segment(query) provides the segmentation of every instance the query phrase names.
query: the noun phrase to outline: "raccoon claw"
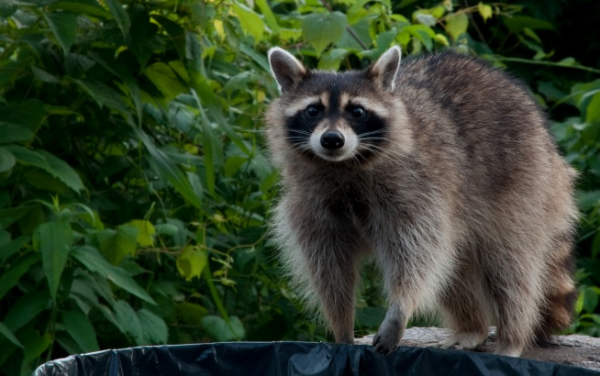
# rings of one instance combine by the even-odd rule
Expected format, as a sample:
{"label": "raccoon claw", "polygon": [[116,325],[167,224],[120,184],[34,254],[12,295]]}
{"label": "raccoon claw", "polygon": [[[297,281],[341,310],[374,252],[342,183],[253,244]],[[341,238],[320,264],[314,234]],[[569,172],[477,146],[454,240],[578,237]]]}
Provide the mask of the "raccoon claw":
{"label": "raccoon claw", "polygon": [[402,336],[400,328],[398,324],[394,322],[392,325],[385,325],[385,322],[375,336],[373,340],[373,345],[376,352],[382,354],[386,355],[391,353],[397,348]]}
{"label": "raccoon claw", "polygon": [[374,338],[373,342],[373,346],[376,352],[380,354],[386,355],[389,354],[394,351],[397,347],[397,345],[390,346],[389,339],[382,339],[382,337],[378,333]]}

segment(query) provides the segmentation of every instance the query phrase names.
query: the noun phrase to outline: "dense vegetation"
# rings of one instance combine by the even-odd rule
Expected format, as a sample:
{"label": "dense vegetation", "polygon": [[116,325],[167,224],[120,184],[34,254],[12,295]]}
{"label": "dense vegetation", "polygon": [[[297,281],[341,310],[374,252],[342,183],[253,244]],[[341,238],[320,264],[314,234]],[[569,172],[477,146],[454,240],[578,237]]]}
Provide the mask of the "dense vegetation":
{"label": "dense vegetation", "polygon": [[[264,235],[270,205],[277,196],[277,175],[268,162],[264,146],[262,114],[270,99],[278,95],[265,58],[268,47],[279,45],[298,55],[309,66],[331,69],[364,68],[393,43],[401,45],[405,56],[449,48],[479,55],[525,79],[539,101],[550,113],[553,131],[568,161],[580,171],[578,198],[583,215],[579,234],[577,279],[581,290],[573,331],[600,336],[600,75],[600,29],[590,30],[600,6],[591,0],[565,1],[518,0],[509,3],[366,0],[280,1],[252,0],[3,0],[0,4],[0,350],[0,374],[25,376],[40,362],[74,353],[134,345],[234,340],[327,340],[326,332],[305,317],[297,300],[282,278],[274,252]],[[385,307],[374,267],[365,270],[357,314],[357,334],[376,330]]]}

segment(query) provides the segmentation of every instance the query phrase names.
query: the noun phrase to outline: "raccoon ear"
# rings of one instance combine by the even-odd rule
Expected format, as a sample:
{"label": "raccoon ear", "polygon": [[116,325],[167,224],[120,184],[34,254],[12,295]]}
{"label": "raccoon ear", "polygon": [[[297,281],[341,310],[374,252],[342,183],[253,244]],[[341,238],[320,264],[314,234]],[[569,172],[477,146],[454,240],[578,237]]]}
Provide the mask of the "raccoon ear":
{"label": "raccoon ear", "polygon": [[401,58],[401,49],[397,46],[393,46],[385,52],[369,70],[369,75],[376,79],[383,87],[393,92],[395,85],[395,81],[398,71]]}
{"label": "raccoon ear", "polygon": [[280,92],[283,92],[291,89],[294,85],[298,83],[306,73],[306,69],[293,55],[278,47],[273,47],[268,52],[268,58],[273,75],[277,81]]}

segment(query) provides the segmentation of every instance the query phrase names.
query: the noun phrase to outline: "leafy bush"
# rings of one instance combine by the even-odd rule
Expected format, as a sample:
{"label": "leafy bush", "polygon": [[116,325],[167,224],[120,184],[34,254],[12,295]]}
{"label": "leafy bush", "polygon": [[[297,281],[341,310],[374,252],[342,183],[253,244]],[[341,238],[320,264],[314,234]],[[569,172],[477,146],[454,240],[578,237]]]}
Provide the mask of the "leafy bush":
{"label": "leafy bush", "polygon": [[[339,0],[330,2],[166,0],[162,1],[74,0],[10,0],[0,3],[0,344],[0,369],[7,375],[27,374],[40,362],[74,353],[135,345],[234,340],[327,340],[324,330],[305,318],[295,297],[283,280],[273,251],[264,238],[269,207],[277,195],[277,174],[269,165],[264,147],[262,114],[269,99],[278,95],[265,58],[268,47],[279,44],[298,54],[310,66],[326,69],[363,68],[395,42],[409,55],[447,48],[478,54],[524,77],[556,121],[552,128],[569,161],[581,171],[580,200],[584,215],[579,252],[581,294],[574,330],[600,335],[599,297],[600,273],[600,191],[596,190],[600,170],[598,144],[600,97],[599,71],[585,66],[600,48],[591,41],[581,63],[571,57],[580,50],[564,41],[553,51],[542,41],[570,35],[559,11],[570,12],[578,5],[531,6],[534,0],[524,0],[513,4],[481,3],[459,7],[450,2]],[[374,267],[366,269],[357,312],[357,335],[375,330],[385,311]]]}

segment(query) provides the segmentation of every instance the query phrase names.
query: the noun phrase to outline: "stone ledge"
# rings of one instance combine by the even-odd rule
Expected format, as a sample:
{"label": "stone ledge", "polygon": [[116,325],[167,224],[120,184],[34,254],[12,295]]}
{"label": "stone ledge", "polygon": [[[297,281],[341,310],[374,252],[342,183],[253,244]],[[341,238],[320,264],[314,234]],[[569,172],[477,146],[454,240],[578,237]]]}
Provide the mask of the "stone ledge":
{"label": "stone ledge", "polygon": [[[554,336],[555,343],[546,347],[533,347],[526,350],[522,355],[523,358],[545,361],[576,366],[596,370],[600,370],[600,338],[595,338],[583,335],[569,335],[567,336]],[[405,346],[424,347],[438,342],[445,339],[449,335],[449,331],[445,329],[431,327],[427,328],[419,327],[413,327],[406,330],[401,345]],[[491,328],[488,338],[485,343],[477,348],[477,351],[493,353],[496,346],[495,339],[495,328]],[[355,340],[357,344],[371,344],[373,335],[369,335]]]}

